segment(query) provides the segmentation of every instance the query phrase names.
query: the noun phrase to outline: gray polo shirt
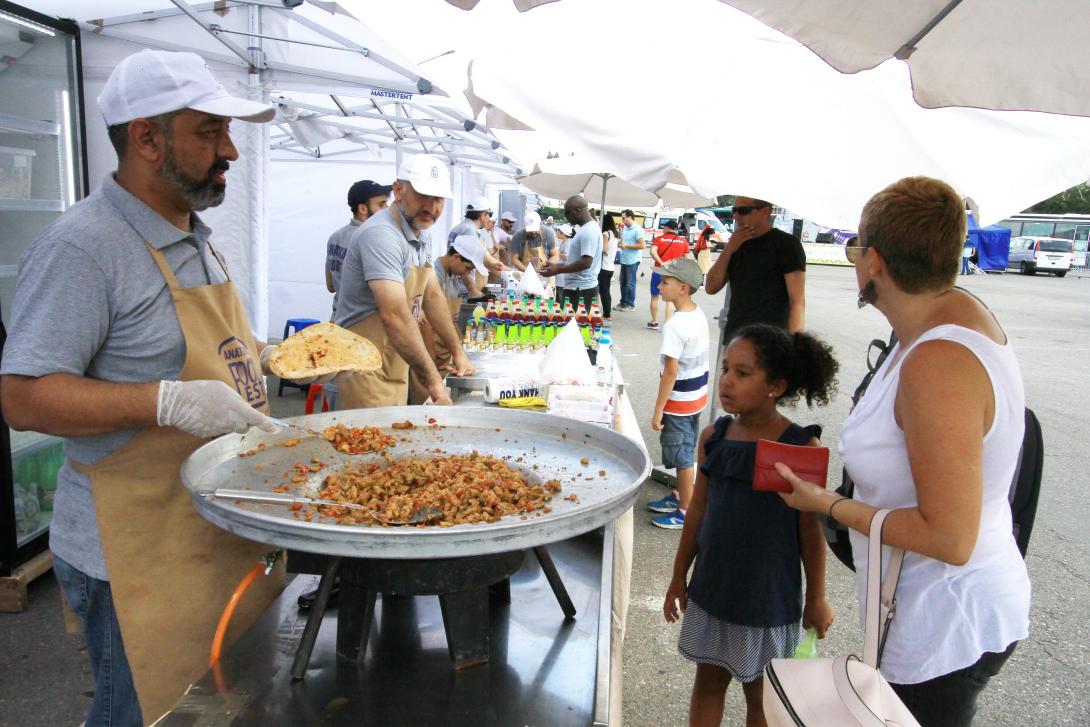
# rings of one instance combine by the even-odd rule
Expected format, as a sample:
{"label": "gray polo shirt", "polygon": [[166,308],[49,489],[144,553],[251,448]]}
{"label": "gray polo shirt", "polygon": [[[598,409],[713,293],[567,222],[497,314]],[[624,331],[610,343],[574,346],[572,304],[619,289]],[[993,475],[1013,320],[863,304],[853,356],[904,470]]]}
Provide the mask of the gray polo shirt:
{"label": "gray polo shirt", "polygon": [[[163,252],[182,288],[225,282],[225,274],[206,246],[210,231],[194,214],[192,234],[178,229],[120,186],[110,174],[99,189],[75,205],[48,226],[22,256],[0,373],[38,377],[59,372],[112,382],[145,382],[179,378],[187,350],[166,282],[144,242]],[[108,580],[88,478],[66,463],[59,472],[49,546],[56,555],[94,578]],[[64,439],[66,457],[88,466],[124,445],[138,430],[132,429],[102,435]]]}
{"label": "gray polo shirt", "polygon": [[395,204],[376,213],[356,229],[349,241],[338,292],[336,324],[347,328],[369,316],[379,309],[368,282],[375,280],[387,280],[404,283],[413,266],[430,266],[430,236],[426,230],[417,235],[402,219],[399,226],[395,221],[391,211]]}
{"label": "gray polo shirt", "polygon": [[[523,229],[514,233],[510,238],[509,253],[513,256],[520,256],[526,243],[526,231]],[[557,242],[555,234],[552,228],[542,225],[540,232],[541,236],[547,257],[550,252],[557,247]]]}
{"label": "gray polo shirt", "polygon": [[582,256],[590,256],[593,264],[587,269],[574,273],[568,273],[564,287],[568,289],[584,290],[598,287],[598,275],[601,269],[602,257],[602,235],[601,230],[597,222],[591,220],[580,227],[569,243],[568,264],[578,261]]}
{"label": "gray polo shirt", "polygon": [[[357,218],[352,218],[348,224],[338,229],[328,238],[326,267],[330,271],[334,286],[334,291],[339,291],[341,273],[344,260],[347,254],[348,242],[354,232],[362,223]],[[333,304],[336,308],[337,296],[335,292]]]}

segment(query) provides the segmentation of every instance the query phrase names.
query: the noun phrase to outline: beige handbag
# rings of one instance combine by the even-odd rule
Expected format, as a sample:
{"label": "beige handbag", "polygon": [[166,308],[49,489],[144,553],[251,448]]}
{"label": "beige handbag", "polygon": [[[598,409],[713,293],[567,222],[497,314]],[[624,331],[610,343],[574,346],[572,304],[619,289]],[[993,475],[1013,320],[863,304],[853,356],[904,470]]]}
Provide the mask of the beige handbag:
{"label": "beige handbag", "polygon": [[895,592],[904,554],[902,549],[893,549],[886,578],[881,579],[881,530],[889,510],[879,510],[870,524],[864,654],[862,662],[854,656],[818,659],[773,659],[765,669],[763,704],[767,724],[771,727],[895,727],[920,727],[918,723],[878,670],[881,648],[895,611]]}

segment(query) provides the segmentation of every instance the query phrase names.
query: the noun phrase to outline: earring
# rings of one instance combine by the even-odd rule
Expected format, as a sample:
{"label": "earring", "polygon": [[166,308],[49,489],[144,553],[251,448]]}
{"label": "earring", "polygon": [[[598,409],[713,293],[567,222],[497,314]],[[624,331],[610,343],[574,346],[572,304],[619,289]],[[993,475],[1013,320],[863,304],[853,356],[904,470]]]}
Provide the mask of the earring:
{"label": "earring", "polygon": [[768,395],[769,399],[770,398],[774,397],[774,392],[770,392]]}

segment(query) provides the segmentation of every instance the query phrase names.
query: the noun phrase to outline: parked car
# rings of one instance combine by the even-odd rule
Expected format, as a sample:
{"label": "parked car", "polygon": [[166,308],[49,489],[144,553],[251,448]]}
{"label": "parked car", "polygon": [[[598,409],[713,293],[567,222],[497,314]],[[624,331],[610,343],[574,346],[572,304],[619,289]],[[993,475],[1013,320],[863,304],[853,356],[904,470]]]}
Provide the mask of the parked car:
{"label": "parked car", "polygon": [[1064,277],[1073,265],[1074,247],[1072,240],[1044,237],[1022,236],[1011,239],[1008,261],[1008,268],[1016,268],[1023,274],[1032,275],[1039,271],[1049,272],[1058,277]]}

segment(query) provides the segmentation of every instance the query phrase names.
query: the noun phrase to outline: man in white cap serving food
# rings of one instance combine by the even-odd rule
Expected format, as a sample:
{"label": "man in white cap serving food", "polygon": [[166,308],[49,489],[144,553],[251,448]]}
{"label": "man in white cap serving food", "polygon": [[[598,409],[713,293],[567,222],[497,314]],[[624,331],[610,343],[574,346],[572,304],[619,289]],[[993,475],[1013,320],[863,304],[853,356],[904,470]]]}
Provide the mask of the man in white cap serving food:
{"label": "man in white cap serving food", "polygon": [[408,398],[409,369],[413,370],[426,393],[436,404],[452,403],[439,371],[425,344],[418,321],[424,313],[436,335],[452,353],[452,374],[471,375],[474,370],[463,349],[430,260],[431,245],[428,230],[441,215],[446,199],[452,198],[449,171],[441,160],[425,153],[408,156],[399,168],[393,187],[395,203],[375,214],[352,235],[343,268],[336,323],[372,341],[382,353],[382,368],[371,372],[346,374],[337,379],[342,409],[406,405]]}
{"label": "man in white cap serving food", "polygon": [[[240,579],[273,549],[235,536],[208,523],[194,509],[179,479],[179,466],[206,438],[256,427],[272,432],[278,427],[269,417],[261,366],[265,345],[257,342],[223,260],[210,244],[211,231],[195,213],[223,202],[230,163],[239,157],[229,133],[233,119],[254,123],[271,121],[274,108],[230,95],[196,54],[144,50],[124,59],[112,72],[97,100],[119,159],[117,171],[103,179],[101,187],[65,212],[28,248],[21,261],[0,382],[4,416],[13,428],[63,436],[67,460],[59,474],[50,539],[56,574],[67,602],[82,622],[96,687],[85,724],[129,727],[151,722],[170,709],[205,669],[219,614]],[[277,576],[257,580],[235,613],[231,634],[241,634],[280,592],[282,580]]]}

